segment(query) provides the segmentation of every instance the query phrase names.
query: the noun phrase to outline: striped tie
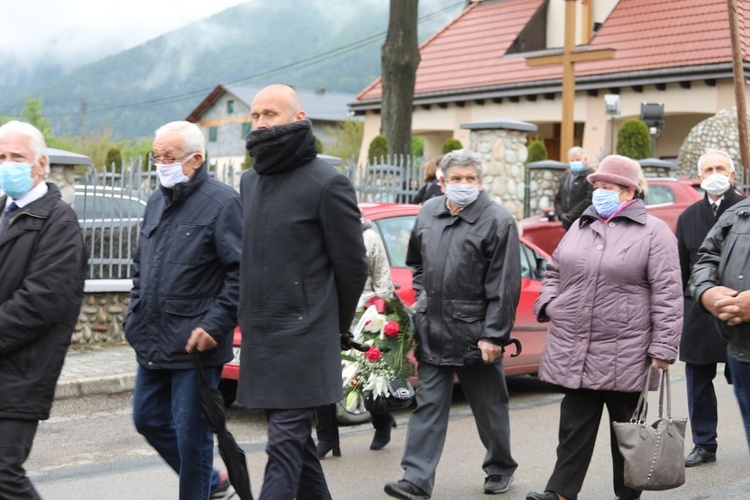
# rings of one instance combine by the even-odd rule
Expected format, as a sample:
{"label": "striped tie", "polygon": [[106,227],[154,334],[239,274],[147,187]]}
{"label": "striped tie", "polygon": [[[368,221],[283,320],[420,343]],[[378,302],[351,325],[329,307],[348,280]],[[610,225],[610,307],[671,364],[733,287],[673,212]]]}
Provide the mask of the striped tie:
{"label": "striped tie", "polygon": [[712,203],[713,220],[716,221],[718,213],[719,205],[718,203],[714,203],[713,205]]}

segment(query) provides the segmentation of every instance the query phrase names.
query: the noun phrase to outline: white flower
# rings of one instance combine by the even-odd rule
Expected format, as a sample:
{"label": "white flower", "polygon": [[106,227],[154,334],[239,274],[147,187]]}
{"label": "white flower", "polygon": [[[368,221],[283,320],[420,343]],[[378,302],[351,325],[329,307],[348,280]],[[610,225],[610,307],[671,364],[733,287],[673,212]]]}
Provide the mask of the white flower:
{"label": "white flower", "polygon": [[386,321],[385,316],[377,312],[377,309],[374,305],[369,307],[363,314],[358,323],[353,333],[355,340],[361,341],[363,331],[371,333],[380,333]]}
{"label": "white flower", "polygon": [[380,396],[387,397],[388,393],[387,387],[388,379],[382,376],[373,373],[370,377],[367,382],[363,388],[363,391],[372,391],[373,399],[375,399]]}

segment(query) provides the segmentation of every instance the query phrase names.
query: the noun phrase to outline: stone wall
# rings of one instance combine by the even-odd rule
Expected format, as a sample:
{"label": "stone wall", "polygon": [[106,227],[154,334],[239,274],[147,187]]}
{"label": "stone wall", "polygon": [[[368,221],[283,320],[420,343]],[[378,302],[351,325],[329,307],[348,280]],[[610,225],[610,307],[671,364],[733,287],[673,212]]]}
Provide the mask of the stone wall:
{"label": "stone wall", "polygon": [[77,345],[108,344],[119,344],[125,342],[124,330],[122,326],[129,302],[129,292],[97,292],[95,293],[85,293],[84,299],[79,318],[72,335],[72,344]]}
{"label": "stone wall", "polygon": [[528,133],[524,130],[515,130],[511,128],[473,128],[471,123],[461,128],[471,128],[469,149],[479,153],[483,161],[483,189],[496,201],[501,204],[513,215],[520,220],[523,216],[524,185],[525,165],[527,158],[526,138]]}
{"label": "stone wall", "polygon": [[532,170],[531,172],[530,189],[530,216],[542,214],[545,210],[554,208],[554,199],[559,189],[560,178],[566,172],[563,170]]}

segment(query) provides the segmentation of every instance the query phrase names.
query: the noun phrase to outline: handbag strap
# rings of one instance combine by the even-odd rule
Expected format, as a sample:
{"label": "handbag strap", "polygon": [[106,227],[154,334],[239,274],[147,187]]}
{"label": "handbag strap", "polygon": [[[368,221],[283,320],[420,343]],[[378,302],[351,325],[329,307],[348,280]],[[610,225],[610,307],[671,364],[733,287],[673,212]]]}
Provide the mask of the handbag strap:
{"label": "handbag strap", "polygon": [[669,374],[668,370],[662,370],[660,382],[659,407],[659,418],[663,418],[663,405],[664,395],[666,392],[667,406],[667,411],[666,418],[671,420],[671,400],[670,383]]}
{"label": "handbag strap", "polygon": [[647,369],[646,379],[645,384],[640,396],[635,410],[631,418],[631,423],[641,422],[645,422],[647,417],[648,403],[648,393],[650,384],[651,372],[652,371],[650,365]]}

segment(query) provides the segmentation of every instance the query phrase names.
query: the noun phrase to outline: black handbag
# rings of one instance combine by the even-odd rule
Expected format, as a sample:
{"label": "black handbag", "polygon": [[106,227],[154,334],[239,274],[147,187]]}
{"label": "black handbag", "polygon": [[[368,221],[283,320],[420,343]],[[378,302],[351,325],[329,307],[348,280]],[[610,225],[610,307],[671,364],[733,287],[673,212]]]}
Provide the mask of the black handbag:
{"label": "black handbag", "polygon": [[408,380],[392,379],[387,384],[387,396],[374,398],[372,391],[366,391],[364,395],[364,406],[370,413],[379,414],[386,413],[394,409],[404,408],[410,406],[414,400],[415,394],[414,388]]}
{"label": "black handbag", "polygon": [[[665,370],[661,375],[659,398],[659,418],[650,425],[646,424],[648,391],[650,383],[651,368],[649,367],[645,386],[641,394],[635,411],[629,422],[612,422],[619,448],[624,460],[624,481],[626,486],[639,490],[663,490],[677,488],[685,482],[684,437],[687,419],[681,418],[675,419],[671,417],[671,402],[669,378],[669,372]],[[666,416],[663,415],[663,403],[665,392],[667,397]]]}

